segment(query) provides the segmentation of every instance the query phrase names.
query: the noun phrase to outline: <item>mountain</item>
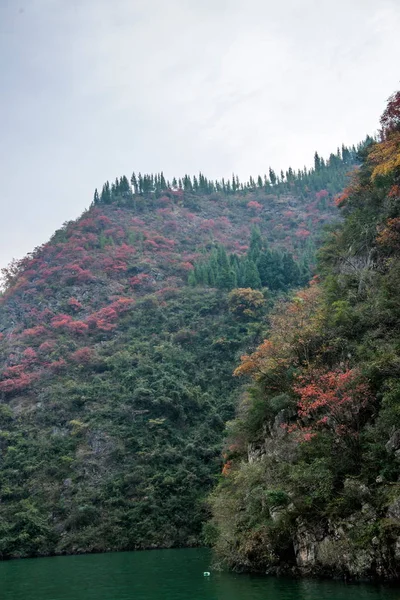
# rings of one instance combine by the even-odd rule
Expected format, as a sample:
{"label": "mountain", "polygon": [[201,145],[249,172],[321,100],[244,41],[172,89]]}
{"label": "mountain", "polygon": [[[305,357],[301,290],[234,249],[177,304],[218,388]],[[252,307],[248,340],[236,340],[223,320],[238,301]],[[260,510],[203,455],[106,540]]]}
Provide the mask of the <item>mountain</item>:
{"label": "mountain", "polygon": [[344,148],[325,161],[316,154],[314,169],[260,177],[243,184],[238,180],[213,182],[201,176],[165,182],[163,174],[123,176],[95,193],[92,205],[78,220],[67,223],[45,244],[3,270],[4,287],[0,309],[0,452],[0,554],[2,558],[80,552],[194,545],[200,543],[202,526],[209,512],[204,499],[219,478],[225,422],[233,418],[241,382],[231,376],[242,352],[251,352],[262,339],[265,315],[278,297],[309,280],[324,226],[337,219],[336,197],[357,160],[357,150]]}
{"label": "mountain", "polygon": [[336,199],[343,218],[332,230],[319,255],[318,275],[307,287],[276,303],[268,318],[268,335],[255,351],[244,355],[235,373],[250,379],[235,418],[229,423],[222,479],[211,499],[213,518],[208,527],[208,539],[214,543],[219,561],[233,569],[353,578],[398,579],[400,575],[400,196],[400,96],[399,92],[392,96],[382,117],[380,139],[363,148],[360,168],[355,171],[348,188]]}

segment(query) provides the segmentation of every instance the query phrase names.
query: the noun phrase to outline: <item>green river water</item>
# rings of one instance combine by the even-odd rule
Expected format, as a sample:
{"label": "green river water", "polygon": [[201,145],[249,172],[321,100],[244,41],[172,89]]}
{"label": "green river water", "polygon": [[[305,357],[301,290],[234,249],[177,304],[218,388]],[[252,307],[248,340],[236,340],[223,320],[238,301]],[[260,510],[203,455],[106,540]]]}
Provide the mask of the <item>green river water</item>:
{"label": "green river water", "polygon": [[275,578],[212,572],[210,577],[204,577],[202,572],[210,570],[210,552],[205,549],[182,549],[61,557],[11,561],[0,563],[0,600],[7,600],[296,600],[400,600],[400,589],[363,585],[347,585],[337,582]]}

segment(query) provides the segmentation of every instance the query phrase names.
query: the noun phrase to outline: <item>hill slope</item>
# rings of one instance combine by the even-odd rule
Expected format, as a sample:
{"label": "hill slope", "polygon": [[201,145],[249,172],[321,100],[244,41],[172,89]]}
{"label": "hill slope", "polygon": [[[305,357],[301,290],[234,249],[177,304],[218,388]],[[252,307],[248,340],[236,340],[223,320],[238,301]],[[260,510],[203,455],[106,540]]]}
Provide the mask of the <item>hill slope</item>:
{"label": "hill slope", "polygon": [[293,295],[291,301],[278,303],[269,317],[269,335],[254,352],[244,356],[235,374],[251,376],[252,380],[235,420],[231,423],[222,480],[212,499],[214,519],[208,533],[214,541],[220,560],[231,568],[359,578],[399,579],[400,573],[400,386],[400,105],[399,92],[391,98],[382,118],[382,139],[364,149],[362,167],[354,174],[350,185],[338,199],[344,219],[333,231],[320,253],[320,283],[314,278],[311,286]]}
{"label": "hill slope", "polygon": [[[317,157],[315,170],[257,182],[220,184],[203,179],[169,184],[160,176],[132,177],[133,190],[125,177],[104,186],[100,196],[96,192],[93,205],[76,221],[65,224],[45,245],[4,271],[6,287],[0,306],[0,348],[2,369],[0,375],[0,557],[198,544],[206,512],[203,500],[221,468],[220,455],[225,420],[233,417],[238,381],[230,376],[240,353],[252,350],[261,339],[260,317],[268,310],[274,296],[307,281],[323,226],[337,217],[333,200],[356,156],[345,149],[325,163]],[[246,288],[244,292],[229,296],[230,289]]]}

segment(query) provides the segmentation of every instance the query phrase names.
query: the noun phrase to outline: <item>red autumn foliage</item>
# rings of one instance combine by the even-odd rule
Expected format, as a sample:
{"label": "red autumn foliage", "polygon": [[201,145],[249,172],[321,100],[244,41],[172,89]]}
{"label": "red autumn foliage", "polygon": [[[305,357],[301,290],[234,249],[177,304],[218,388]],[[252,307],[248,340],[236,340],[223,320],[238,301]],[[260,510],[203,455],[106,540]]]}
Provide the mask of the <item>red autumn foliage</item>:
{"label": "red autumn foliage", "polygon": [[226,476],[228,475],[230,470],[232,466],[232,462],[233,461],[229,460],[223,465],[222,473],[220,473],[224,476]]}
{"label": "red autumn foliage", "polygon": [[96,224],[101,228],[103,228],[108,225],[111,225],[112,223],[111,219],[110,219],[104,215],[100,215],[96,220]]}
{"label": "red autumn foliage", "polygon": [[144,226],[146,225],[144,221],[141,219],[137,217],[133,217],[131,220],[131,223],[135,225]]}
{"label": "red autumn foliage", "polygon": [[247,204],[247,208],[253,210],[257,212],[262,210],[262,205],[256,201],[249,201]]}
{"label": "red autumn foliage", "polygon": [[25,368],[25,365],[21,364],[11,366],[7,368],[3,371],[2,376],[7,379],[18,377],[22,374]]}
{"label": "red autumn foliage", "polygon": [[324,190],[321,190],[315,194],[317,200],[319,201],[322,199],[329,197],[329,193],[326,189],[322,189]]}
{"label": "red autumn foliage", "polygon": [[109,306],[99,310],[91,315],[87,320],[88,325],[92,328],[96,328],[102,331],[109,331],[114,330],[116,326],[115,322],[118,317],[116,310]]}
{"label": "red autumn foliage", "polygon": [[146,240],[145,240],[144,244],[147,248],[158,249],[159,247],[157,243],[154,240],[148,239]]}
{"label": "red autumn foliage", "polygon": [[400,248],[400,218],[398,217],[396,218],[388,219],[384,227],[380,228],[378,234],[377,239],[377,243],[388,252],[397,252]]}
{"label": "red autumn foliage", "polygon": [[38,337],[46,333],[46,328],[43,326],[34,326],[36,327],[26,329],[22,332],[21,336],[24,337]]}
{"label": "red autumn foliage", "polygon": [[82,347],[70,355],[71,360],[76,363],[81,364],[86,364],[90,363],[93,358],[95,353],[93,349],[89,347]]}
{"label": "red autumn foliage", "polygon": [[52,328],[56,329],[65,328],[69,323],[73,321],[73,320],[72,316],[65,314],[59,314],[61,315],[57,315],[51,320],[51,324]]}
{"label": "red autumn foliage", "polygon": [[127,311],[131,307],[134,302],[135,301],[131,298],[125,297],[120,297],[110,305],[110,308],[114,310],[119,314]]}
{"label": "red autumn foliage", "polygon": [[307,239],[310,235],[310,231],[304,228],[300,228],[296,231],[295,235],[300,239]]}
{"label": "red autumn foliage", "polygon": [[180,265],[181,268],[186,271],[190,271],[194,269],[194,268],[193,264],[187,261],[186,262],[182,262]]}
{"label": "red autumn foliage", "polygon": [[10,379],[6,379],[0,382],[0,392],[8,393],[22,390],[27,388],[35,381],[39,378],[39,375],[35,373],[22,373],[20,377]]}
{"label": "red autumn foliage", "polygon": [[400,185],[396,185],[398,184],[392,186],[388,194],[389,197],[393,198],[400,197]]}
{"label": "red autumn foliage", "polygon": [[211,219],[204,219],[200,225],[200,230],[206,231],[214,229],[216,225],[215,220]]}
{"label": "red autumn foliage", "polygon": [[143,273],[139,273],[139,274],[133,277],[129,280],[130,285],[133,287],[139,287],[149,282],[150,278],[149,274]]}
{"label": "red autumn foliage", "polygon": [[[336,370],[327,372],[315,371],[306,376],[299,377],[299,383],[293,389],[299,395],[298,408],[298,417],[305,426],[311,427],[310,432],[314,432],[321,428],[327,428],[333,431],[338,435],[353,434],[358,431],[363,413],[373,399],[368,386],[357,369]],[[297,427],[293,425],[292,430]]]}
{"label": "red autumn foliage", "polygon": [[44,353],[48,353],[49,351],[53,350],[55,346],[55,342],[52,340],[46,340],[46,341],[42,343],[39,347],[39,351]]}
{"label": "red autumn foliage", "polygon": [[81,321],[74,321],[67,323],[66,328],[67,326],[67,330],[74,334],[82,335],[86,333],[88,331],[89,327],[85,322]]}
{"label": "red autumn foliage", "polygon": [[24,350],[23,355],[26,362],[32,362],[36,361],[37,357],[37,353],[36,352],[33,348],[29,347]]}
{"label": "red autumn foliage", "polygon": [[61,359],[51,362],[48,366],[52,371],[57,373],[62,371],[66,368],[67,364],[65,360],[61,358]]}
{"label": "red autumn foliage", "polygon": [[382,128],[382,137],[386,138],[392,133],[400,130],[400,91],[397,91],[389,98],[387,106],[382,115],[380,121]]}
{"label": "red autumn foliage", "polygon": [[73,310],[78,311],[81,309],[82,309],[82,305],[75,297],[71,297],[68,301],[68,304]]}

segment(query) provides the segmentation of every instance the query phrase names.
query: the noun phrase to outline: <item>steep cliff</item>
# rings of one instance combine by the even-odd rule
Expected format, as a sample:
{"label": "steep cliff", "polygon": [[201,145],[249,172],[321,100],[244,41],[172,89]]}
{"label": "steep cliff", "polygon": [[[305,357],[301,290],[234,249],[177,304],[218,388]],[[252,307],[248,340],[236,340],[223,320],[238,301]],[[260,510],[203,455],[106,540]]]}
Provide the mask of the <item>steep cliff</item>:
{"label": "steep cliff", "polygon": [[268,336],[254,352],[243,356],[235,375],[252,377],[252,384],[245,388],[237,416],[230,424],[221,481],[211,500],[214,517],[208,527],[208,538],[214,543],[219,561],[233,569],[364,578],[398,579],[400,575],[400,208],[400,91],[391,98],[381,120],[382,128],[380,140],[364,148],[362,166],[355,172],[348,188],[336,199],[344,220],[332,230],[320,253],[319,274],[308,287],[277,304],[267,318]]}

